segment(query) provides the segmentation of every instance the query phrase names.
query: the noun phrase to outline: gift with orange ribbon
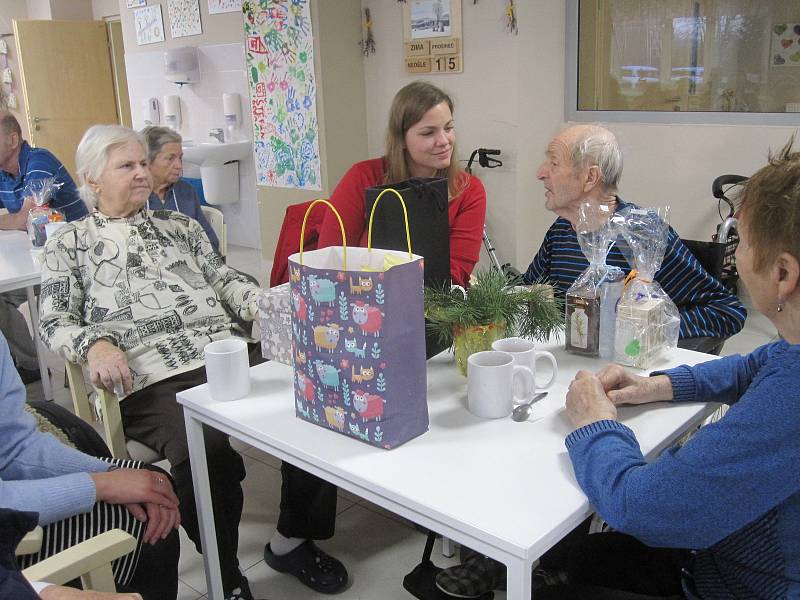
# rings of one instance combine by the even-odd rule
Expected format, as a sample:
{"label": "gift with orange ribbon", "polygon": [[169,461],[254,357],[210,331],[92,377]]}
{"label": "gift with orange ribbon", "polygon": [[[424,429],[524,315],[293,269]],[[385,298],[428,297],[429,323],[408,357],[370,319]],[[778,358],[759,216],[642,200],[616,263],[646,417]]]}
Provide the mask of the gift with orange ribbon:
{"label": "gift with orange ribbon", "polygon": [[617,363],[647,370],[668,349],[676,347],[679,333],[680,319],[677,307],[654,278],[660,268],[668,242],[669,228],[667,220],[668,208],[641,208],[629,205],[614,215],[624,242],[621,247],[628,261],[633,267],[624,280],[623,289],[617,307],[614,348],[614,359]]}

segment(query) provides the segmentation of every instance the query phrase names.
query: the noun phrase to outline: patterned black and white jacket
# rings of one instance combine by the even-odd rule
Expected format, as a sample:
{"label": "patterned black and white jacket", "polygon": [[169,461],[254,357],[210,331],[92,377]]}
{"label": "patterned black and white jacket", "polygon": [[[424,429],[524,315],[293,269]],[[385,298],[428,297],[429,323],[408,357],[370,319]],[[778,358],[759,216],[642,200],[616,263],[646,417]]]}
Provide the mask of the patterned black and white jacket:
{"label": "patterned black and white jacket", "polygon": [[260,290],[242,274],[227,266],[212,246],[199,223],[180,213],[171,211],[152,211],[144,208],[131,217],[110,218],[97,211],[60,229],[47,242],[43,259],[40,304],[40,336],[45,345],[70,362],[84,363],[90,346],[100,338],[107,338],[125,352],[133,378],[134,391],[204,364],[203,348],[209,342],[230,337],[249,338],[234,319],[252,321],[257,313],[256,299]]}

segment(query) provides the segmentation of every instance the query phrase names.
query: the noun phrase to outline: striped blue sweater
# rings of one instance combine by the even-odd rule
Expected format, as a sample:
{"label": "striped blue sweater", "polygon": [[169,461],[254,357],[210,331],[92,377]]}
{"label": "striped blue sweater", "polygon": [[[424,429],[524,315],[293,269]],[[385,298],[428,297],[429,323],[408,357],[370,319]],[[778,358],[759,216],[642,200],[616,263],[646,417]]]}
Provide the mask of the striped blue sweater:
{"label": "striped blue sweater", "polygon": [[800,346],[781,341],[761,347],[747,356],[734,355],[691,367],[683,366],[667,371],[672,384],[674,401],[717,401],[732,405],[722,420],[704,427],[682,447],[674,447],[647,465],[632,431],[617,421],[602,420],[577,429],[565,440],[579,484],[599,513],[612,527],[655,547],[697,549],[693,569],[696,588],[704,600],[800,599],[800,420],[797,416],[800,405]]}
{"label": "striped blue sweater", "polygon": [[74,181],[62,163],[49,151],[43,148],[33,148],[24,140],[21,146],[19,157],[19,175],[15,177],[4,171],[0,170],[0,204],[11,213],[15,213],[20,210],[24,201],[28,184],[34,180],[55,177],[57,182],[62,184],[49,202],[49,206],[63,212],[67,221],[73,221],[79,219],[88,214],[86,206],[80,198]]}
{"label": "striped blue sweater", "polygon": [[[706,337],[724,338],[735,334],[742,329],[746,316],[746,310],[736,296],[730,294],[720,282],[708,274],[679,238],[676,232],[670,226],[667,247],[662,265],[655,278],[679,309],[681,321],[679,338]],[[563,298],[570,286],[589,264],[579,246],[576,233],[569,221],[559,217],[549,229],[538,252],[524,275],[525,283],[547,282],[553,285],[558,295]],[[631,267],[616,244],[609,251],[607,263],[621,268],[627,273]],[[618,199],[617,210],[627,206],[635,206]]]}

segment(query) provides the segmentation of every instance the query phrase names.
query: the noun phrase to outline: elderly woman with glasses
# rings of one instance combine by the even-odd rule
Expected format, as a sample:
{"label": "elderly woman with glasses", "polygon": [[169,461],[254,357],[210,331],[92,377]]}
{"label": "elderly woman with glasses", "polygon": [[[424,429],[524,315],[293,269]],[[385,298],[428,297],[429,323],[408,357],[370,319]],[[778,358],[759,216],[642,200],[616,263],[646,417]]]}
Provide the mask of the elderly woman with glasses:
{"label": "elderly woman with glasses", "polygon": [[153,180],[153,190],[148,200],[148,207],[152,210],[174,210],[189,216],[199,222],[215,249],[219,249],[219,242],[216,234],[202,212],[200,203],[194,188],[188,183],[180,179],[183,169],[182,136],[170,128],[157,126],[150,126],[141,130],[147,145],[148,166]]}
{"label": "elderly woman with glasses", "polygon": [[[47,346],[71,362],[87,363],[93,385],[118,392],[125,435],[148,445],[169,460],[184,527],[197,549],[201,548],[183,413],[175,394],[206,381],[203,348],[211,341],[230,338],[250,339],[236,320],[253,321],[257,310],[256,299],[260,290],[249,279],[224,263],[197,221],[175,211],[150,211],[145,207],[152,189],[144,140],[138,133],[117,125],[90,127],[77,148],[76,163],[81,195],[94,210],[84,220],[66,225],[47,241],[42,272],[40,336]],[[316,589],[329,592],[341,590],[348,579],[342,563],[324,553],[311,540],[333,536],[337,488],[290,465],[284,465],[281,508],[277,531],[267,546],[273,569],[294,574]],[[238,529],[243,507],[242,485],[245,472],[242,457],[230,446],[228,436],[209,427],[204,435],[225,599],[247,600],[253,597],[237,560]],[[257,344],[251,344],[251,363],[258,360]]]}

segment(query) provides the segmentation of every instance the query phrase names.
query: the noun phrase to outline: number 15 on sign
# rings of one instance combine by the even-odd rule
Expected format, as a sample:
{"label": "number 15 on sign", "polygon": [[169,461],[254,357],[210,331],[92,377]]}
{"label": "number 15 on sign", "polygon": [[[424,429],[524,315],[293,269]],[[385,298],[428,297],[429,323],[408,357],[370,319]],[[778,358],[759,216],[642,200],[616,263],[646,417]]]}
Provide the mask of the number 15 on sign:
{"label": "number 15 on sign", "polygon": [[435,55],[431,57],[431,68],[433,72],[461,72],[460,56],[456,54],[452,55]]}

